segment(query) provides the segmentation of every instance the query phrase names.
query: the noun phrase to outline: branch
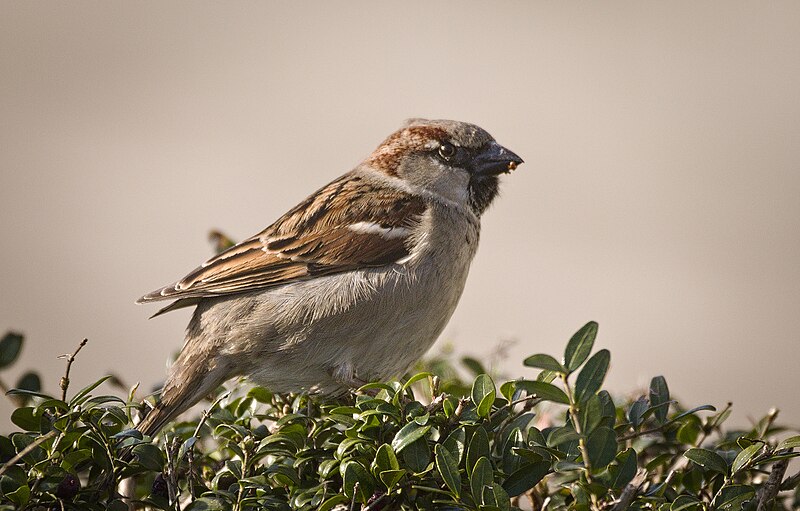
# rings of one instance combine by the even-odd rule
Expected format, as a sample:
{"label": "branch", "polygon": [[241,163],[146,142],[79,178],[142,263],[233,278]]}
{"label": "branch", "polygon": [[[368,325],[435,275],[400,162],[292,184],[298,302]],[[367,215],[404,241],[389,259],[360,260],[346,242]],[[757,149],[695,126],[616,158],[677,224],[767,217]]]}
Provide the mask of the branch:
{"label": "branch", "polygon": [[641,468],[631,481],[626,486],[621,493],[620,497],[612,511],[626,511],[637,495],[640,488],[646,478],[647,472]]}
{"label": "branch", "polygon": [[788,491],[794,489],[800,482],[800,471],[792,476],[789,477],[781,483],[780,491]]}
{"label": "branch", "polygon": [[68,388],[70,383],[69,376],[72,364],[80,350],[88,343],[88,339],[84,338],[79,345],[75,351],[71,354],[66,354],[59,357],[60,358],[66,358],[67,362],[65,374],[60,381],[60,387],[62,390],[62,396],[61,400],[66,402],[66,397]]}
{"label": "branch", "polygon": [[37,438],[23,449],[0,468],[0,476],[4,473],[12,466],[16,464],[19,460],[32,451],[41,444],[55,436],[57,432],[56,430],[51,430],[50,432]]}
{"label": "branch", "polygon": [[757,511],[766,511],[770,509],[769,505],[776,497],[780,489],[783,477],[788,467],[789,461],[788,459],[783,459],[776,462],[773,466],[769,477],[759,493]]}

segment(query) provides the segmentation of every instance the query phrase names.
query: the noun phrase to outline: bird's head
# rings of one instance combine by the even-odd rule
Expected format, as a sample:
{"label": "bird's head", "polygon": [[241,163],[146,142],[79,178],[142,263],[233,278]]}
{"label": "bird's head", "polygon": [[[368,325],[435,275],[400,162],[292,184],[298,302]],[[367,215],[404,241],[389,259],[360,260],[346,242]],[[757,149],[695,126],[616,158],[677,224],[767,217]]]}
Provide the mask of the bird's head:
{"label": "bird's head", "polygon": [[500,174],[511,172],[523,161],[520,157],[497,143],[491,135],[478,126],[463,122],[447,120],[410,119],[397,131],[388,137],[369,157],[365,164],[388,175],[402,179],[412,186],[419,187],[453,201],[468,204],[477,215],[481,215],[497,195]]}

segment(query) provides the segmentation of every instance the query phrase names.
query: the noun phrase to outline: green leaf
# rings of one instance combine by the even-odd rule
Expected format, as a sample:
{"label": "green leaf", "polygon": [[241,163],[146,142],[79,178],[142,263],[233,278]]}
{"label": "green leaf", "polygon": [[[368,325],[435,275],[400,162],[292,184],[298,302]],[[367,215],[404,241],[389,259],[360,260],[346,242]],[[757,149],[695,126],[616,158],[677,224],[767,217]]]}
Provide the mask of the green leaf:
{"label": "green leaf", "polygon": [[681,425],[676,434],[676,439],[681,443],[692,445],[696,444],[702,429],[702,425],[700,420],[697,416],[693,416],[686,417],[686,421]]}
{"label": "green leaf", "polygon": [[111,378],[112,376],[108,375],[101,378],[95,382],[85,387],[76,393],[73,397],[69,402],[70,407],[74,407],[74,406],[83,402],[87,399],[90,392]]}
{"label": "green leaf", "polygon": [[14,491],[5,495],[6,499],[7,498],[19,506],[17,509],[21,509],[23,507],[29,502],[30,496],[30,488],[26,483]]}
{"label": "green leaf", "polygon": [[602,411],[602,417],[610,419],[610,424],[607,424],[611,427],[615,426],[614,425],[616,420],[616,406],[608,391],[602,390],[597,394],[600,400]]}
{"label": "green leaf", "polygon": [[633,448],[629,448],[616,456],[617,465],[611,486],[616,489],[622,489],[632,480],[636,473],[637,469],[637,453]]}
{"label": "green leaf", "polygon": [[424,472],[427,469],[431,459],[431,453],[430,448],[426,439],[420,437],[420,439],[410,444],[403,450],[402,455],[405,465],[416,473]]}
{"label": "green leaf", "polygon": [[644,413],[648,407],[648,402],[646,398],[642,397],[633,402],[628,412],[628,419],[634,429],[638,429],[642,422],[642,418]]}
{"label": "green leaf", "polygon": [[793,448],[800,447],[800,435],[787,438],[780,442],[776,448],[776,451],[780,451],[785,449],[789,449]]}
{"label": "green leaf", "polygon": [[673,417],[670,422],[678,421],[684,418],[694,414],[700,411],[716,411],[715,407],[711,405],[702,405],[697,407],[696,407],[689,410],[681,413]]}
{"label": "green leaf", "polygon": [[331,511],[335,508],[340,504],[350,503],[350,499],[345,496],[346,495],[340,494],[332,497],[324,501],[317,511]]}
{"label": "green leaf", "polygon": [[162,471],[164,464],[164,460],[162,452],[159,448],[151,444],[137,444],[131,451],[141,466],[153,471]]}
{"label": "green leaf", "polygon": [[394,451],[390,444],[383,444],[377,450],[374,463],[379,471],[394,470],[399,469],[399,464]]}
{"label": "green leaf", "polygon": [[269,404],[273,397],[273,393],[263,387],[255,386],[248,391],[247,396],[252,398],[261,403]]}
{"label": "green leaf", "polygon": [[536,381],[542,381],[546,383],[550,383],[557,378],[560,373],[555,371],[547,370],[543,370],[536,376]]}
{"label": "green leaf", "polygon": [[525,391],[530,395],[535,395],[543,400],[564,404],[570,404],[567,395],[560,389],[553,384],[540,381],[521,380],[516,382],[515,383],[517,388]]}
{"label": "green leaf", "polygon": [[431,427],[431,425],[421,426],[415,422],[410,422],[398,431],[391,445],[395,452],[395,453],[399,453],[409,445],[421,438],[424,437]]}
{"label": "green leaf", "polygon": [[80,449],[68,453],[64,455],[61,461],[61,467],[68,472],[77,472],[76,466],[90,459],[91,457],[91,450],[87,449]]}
{"label": "green leaf", "polygon": [[474,376],[486,373],[486,371],[481,362],[474,358],[470,357],[465,357],[461,359],[462,364],[472,372]]}
{"label": "green leaf", "polygon": [[513,497],[523,494],[538,484],[550,470],[550,462],[545,460],[524,465],[507,477],[502,486],[508,494]]}
{"label": "green leaf", "polygon": [[463,427],[459,427],[450,433],[443,443],[444,447],[448,449],[453,457],[456,459],[457,463],[460,463],[464,456],[464,453],[466,449],[465,441],[466,437],[466,432]]}
{"label": "green leaf", "polygon": [[481,417],[488,417],[496,396],[496,388],[490,376],[486,374],[480,374],[474,380],[471,392],[471,398],[476,407],[476,413]]}
{"label": "green leaf", "polygon": [[22,430],[27,431],[37,432],[40,430],[41,420],[41,416],[35,413],[36,409],[32,407],[22,407],[14,410],[12,413],[10,418],[13,424],[21,428]]}
{"label": "green leaf", "polygon": [[701,503],[697,498],[686,495],[680,495],[674,500],[670,506],[670,511],[696,511],[700,509]]}
{"label": "green leaf", "polygon": [[490,484],[492,485],[485,486],[483,490],[483,502],[485,506],[490,506],[501,510],[502,511],[510,511],[510,499],[508,495],[501,485],[497,484]]}
{"label": "green leaf", "polygon": [[499,390],[502,397],[503,397],[510,402],[514,400],[514,397],[517,392],[517,387],[516,385],[517,381],[507,381],[501,385]]}
{"label": "green leaf", "polygon": [[575,429],[569,426],[563,426],[551,430],[547,439],[547,445],[551,447],[555,447],[559,445],[579,439],[580,435],[575,430]]}
{"label": "green leaf", "polygon": [[434,375],[428,372],[421,372],[423,373],[418,373],[409,378],[402,386],[402,391],[406,390],[412,385],[418,381]]}
{"label": "green leaf", "polygon": [[457,499],[460,495],[461,483],[461,477],[459,472],[458,463],[449,450],[439,443],[434,448],[436,467],[445,483]]}
{"label": "green leaf", "polygon": [[18,357],[22,347],[24,339],[22,335],[14,332],[7,332],[0,342],[0,369],[10,366]]}
{"label": "green leaf", "polygon": [[729,510],[740,509],[742,504],[746,501],[752,499],[755,495],[755,491],[753,487],[748,485],[732,485],[722,488],[716,500],[718,503],[717,508],[721,510]]}
{"label": "green leaf", "polygon": [[381,481],[385,486],[387,490],[391,490],[402,478],[406,473],[406,469],[399,469],[397,470],[386,470],[379,473],[379,477]]}
{"label": "green leaf", "polygon": [[762,450],[763,444],[759,443],[755,443],[745,448],[737,455],[732,464],[731,474],[735,474],[750,463],[755,456]]}
{"label": "green leaf", "polygon": [[655,408],[654,414],[656,419],[659,424],[664,424],[667,418],[670,399],[669,391],[666,380],[663,376],[657,376],[652,378],[649,389],[649,398],[651,407]]}
{"label": "green leaf", "polygon": [[599,427],[587,438],[587,452],[589,457],[589,461],[593,469],[599,469],[605,467],[613,461],[617,453],[617,440],[615,432],[607,427]]}
{"label": "green leaf", "polygon": [[685,457],[696,464],[706,469],[724,474],[727,474],[728,467],[724,459],[718,454],[716,452],[701,448],[691,448],[684,453]]}
{"label": "green leaf", "polygon": [[477,460],[470,476],[470,490],[476,502],[482,503],[483,487],[493,484],[493,469],[491,463],[487,457],[482,457]]}
{"label": "green leaf", "polygon": [[[23,453],[21,452],[33,444],[35,437],[31,435],[20,433],[11,434],[11,440],[17,453]],[[41,446],[37,446],[27,453],[22,459],[27,463],[32,465],[37,463],[46,459],[47,454]]]}
{"label": "green leaf", "polygon": [[556,359],[549,355],[543,354],[536,354],[526,358],[523,363],[526,367],[533,367],[561,373],[566,373],[568,372]]}
{"label": "green leaf", "polygon": [[477,427],[473,433],[467,449],[466,463],[467,473],[471,474],[480,457],[489,457],[490,450],[488,436],[483,427]]}
{"label": "green leaf", "polygon": [[598,330],[598,325],[595,321],[590,321],[574,334],[567,345],[564,356],[564,365],[569,372],[575,371],[585,362],[592,350]]}
{"label": "green leaf", "polygon": [[587,400],[590,396],[595,394],[601,387],[609,366],[610,360],[610,353],[606,348],[599,351],[588,360],[585,366],[578,375],[575,386],[576,401],[581,402]]}
{"label": "green leaf", "polygon": [[344,463],[340,466],[340,473],[343,479],[342,489],[345,495],[365,505],[373,495],[375,488],[375,484],[373,478],[369,473],[360,463],[351,460]]}
{"label": "green leaf", "polygon": [[583,435],[589,435],[601,422],[603,418],[603,408],[599,396],[595,394],[583,403],[581,403],[578,411],[578,415],[580,422]]}
{"label": "green leaf", "polygon": [[20,377],[15,386],[16,388],[30,391],[35,392],[40,392],[42,387],[40,377],[37,373],[32,371],[28,371]]}
{"label": "green leaf", "polygon": [[18,396],[32,397],[36,397],[44,399],[49,400],[53,399],[53,397],[49,395],[40,392],[30,391],[30,390],[14,388],[9,390],[5,395],[13,396],[20,395]]}

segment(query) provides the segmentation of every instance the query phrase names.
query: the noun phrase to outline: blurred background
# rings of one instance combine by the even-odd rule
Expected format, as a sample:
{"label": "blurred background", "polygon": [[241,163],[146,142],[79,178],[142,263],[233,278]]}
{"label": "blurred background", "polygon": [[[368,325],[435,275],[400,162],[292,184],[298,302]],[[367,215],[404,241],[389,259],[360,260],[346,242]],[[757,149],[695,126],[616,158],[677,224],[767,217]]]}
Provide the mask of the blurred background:
{"label": "blurred background", "polygon": [[[560,355],[571,334],[590,319],[601,323],[597,346],[612,350],[609,388],[624,394],[644,389],[653,375],[665,374],[673,393],[689,405],[734,403],[734,421],[743,425],[777,405],[785,422],[799,425],[800,295],[800,2],[699,2],[504,2],[303,3],[227,2],[5,2],[0,3],[0,330],[15,329],[27,336],[20,362],[0,376],[12,384],[26,367],[40,370],[46,390],[56,393],[65,362],[56,356],[73,351],[82,337],[90,338],[71,371],[76,389],[110,372],[147,390],[164,378],[167,356],[181,347],[188,309],[147,321],[156,308],[133,305],[140,295],[180,278],[212,254],[207,232],[215,227],[237,240],[256,233],[321,185],[347,171],[408,117],[452,118],[477,123],[527,161],[502,185],[503,195],[484,217],[482,243],[458,310],[434,350],[450,343],[458,353],[488,358],[511,340],[499,369],[511,377],[536,374],[520,364],[523,357],[540,352]],[[11,404],[0,399],[4,429]]]}

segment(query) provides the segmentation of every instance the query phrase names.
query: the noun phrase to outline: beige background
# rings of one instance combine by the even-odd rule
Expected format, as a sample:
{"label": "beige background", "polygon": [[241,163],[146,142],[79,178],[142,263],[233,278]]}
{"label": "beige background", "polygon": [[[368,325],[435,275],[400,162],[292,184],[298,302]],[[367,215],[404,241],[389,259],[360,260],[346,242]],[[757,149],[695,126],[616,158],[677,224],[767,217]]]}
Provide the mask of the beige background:
{"label": "beige background", "polygon": [[528,163],[504,181],[502,197],[485,217],[482,244],[461,303],[443,337],[462,351],[488,357],[499,340],[516,339],[505,368],[511,376],[534,374],[520,366],[521,357],[537,352],[560,353],[570,334],[590,318],[601,322],[598,345],[612,350],[611,388],[632,391],[663,372],[673,392],[690,404],[734,402],[738,422],[780,406],[786,419],[800,425],[798,382],[800,290],[800,2],[447,3],[331,2],[308,3],[0,2],[0,329],[17,328],[28,336],[21,364],[0,376],[10,383],[27,366],[43,370],[46,387],[55,393],[64,363],[55,356],[72,350],[83,336],[91,341],[74,367],[74,385],[84,385],[111,370],[148,388],[163,376],[165,358],[180,346],[188,310],[147,322],[155,308],[134,306],[136,297],[181,276],[212,254],[205,234],[216,227],[239,239],[258,231],[319,186],[351,168],[405,118],[415,116],[455,118],[479,123]]}

